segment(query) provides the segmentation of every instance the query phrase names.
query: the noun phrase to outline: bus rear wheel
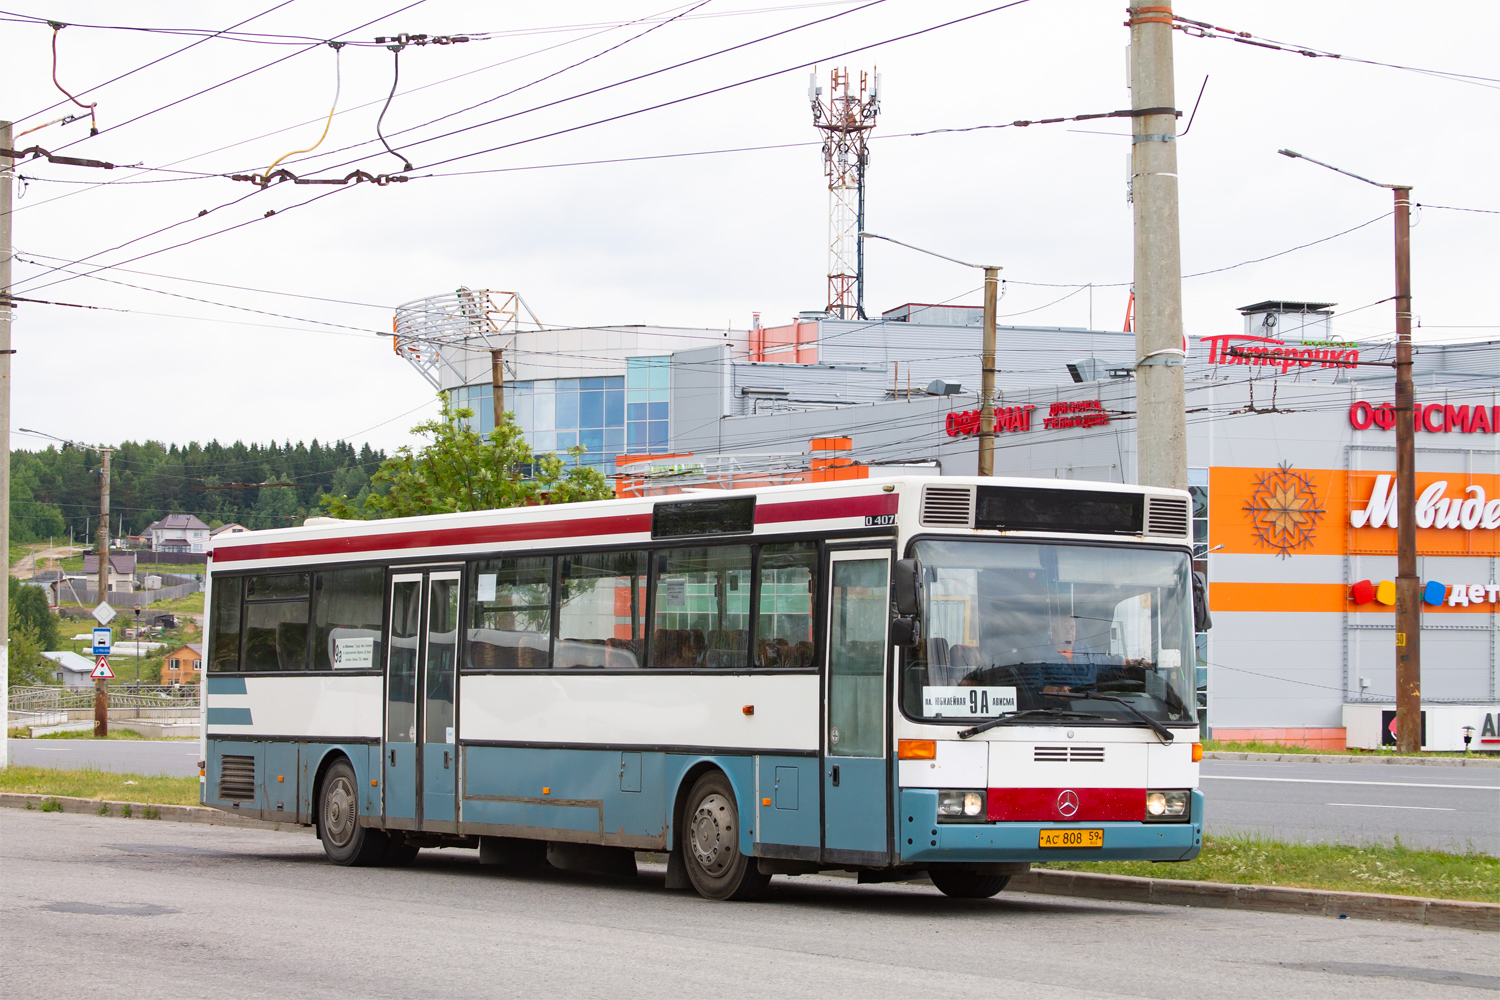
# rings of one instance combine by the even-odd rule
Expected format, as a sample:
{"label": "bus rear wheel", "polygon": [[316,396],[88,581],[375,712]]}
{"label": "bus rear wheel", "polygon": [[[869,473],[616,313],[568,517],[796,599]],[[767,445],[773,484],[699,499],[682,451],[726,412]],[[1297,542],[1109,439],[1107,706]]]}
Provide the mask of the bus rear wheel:
{"label": "bus rear wheel", "polygon": [[687,799],[683,817],[681,843],[684,865],[695,890],[705,898],[719,900],[744,900],[753,898],[761,892],[769,881],[769,876],[761,873],[754,858],[744,855],[739,849],[739,818],[733,790],[725,776],[716,771],[705,774],[696,781]]}
{"label": "bus rear wheel", "polygon": [[1000,875],[984,874],[970,870],[949,868],[933,868],[928,874],[935,886],[943,893],[951,898],[970,899],[990,898],[1002,891],[1010,881],[1010,875]]}
{"label": "bus rear wheel", "polygon": [[358,784],[352,765],[344,758],[331,765],[324,777],[319,798],[318,829],[326,855],[334,863],[345,866],[366,866],[380,863],[385,855],[388,839],[384,832],[360,826]]}

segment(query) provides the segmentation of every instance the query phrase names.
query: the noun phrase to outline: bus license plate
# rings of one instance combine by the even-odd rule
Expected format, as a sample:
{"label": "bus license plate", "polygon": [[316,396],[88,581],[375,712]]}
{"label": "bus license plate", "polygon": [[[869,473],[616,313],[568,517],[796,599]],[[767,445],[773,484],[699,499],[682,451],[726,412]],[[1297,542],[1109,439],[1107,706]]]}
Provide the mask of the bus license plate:
{"label": "bus license plate", "polygon": [[1102,848],[1104,829],[1054,829],[1039,831],[1039,848]]}

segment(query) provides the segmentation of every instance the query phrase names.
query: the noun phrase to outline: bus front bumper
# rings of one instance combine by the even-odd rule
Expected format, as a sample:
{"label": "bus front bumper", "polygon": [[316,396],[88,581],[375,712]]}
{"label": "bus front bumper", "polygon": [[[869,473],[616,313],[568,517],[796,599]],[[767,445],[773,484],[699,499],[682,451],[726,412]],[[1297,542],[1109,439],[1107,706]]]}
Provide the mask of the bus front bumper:
{"label": "bus front bumper", "polygon": [[[1156,823],[1108,821],[1067,823],[1035,822],[962,823],[936,822],[937,789],[901,789],[898,849],[903,864],[939,862],[1017,862],[1121,860],[1186,861],[1198,857],[1202,842],[1203,793],[1193,790],[1190,822]],[[1042,830],[1087,829],[1103,830],[1103,846],[1094,848],[1039,848]]]}

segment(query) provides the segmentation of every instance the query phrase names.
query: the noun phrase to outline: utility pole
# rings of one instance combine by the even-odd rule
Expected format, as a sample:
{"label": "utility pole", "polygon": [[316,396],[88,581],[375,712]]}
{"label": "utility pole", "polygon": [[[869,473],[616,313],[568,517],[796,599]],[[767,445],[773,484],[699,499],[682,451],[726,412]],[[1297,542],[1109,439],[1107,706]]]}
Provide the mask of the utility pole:
{"label": "utility pole", "polygon": [[1399,753],[1418,754],[1422,746],[1420,666],[1421,630],[1420,584],[1417,575],[1416,524],[1415,413],[1412,368],[1410,237],[1411,186],[1381,183],[1286,148],[1277,152],[1290,158],[1305,160],[1370,185],[1391,190],[1394,196],[1395,304],[1397,339],[1395,369],[1395,411],[1397,506],[1395,521],[1398,565],[1395,614],[1397,748]]}
{"label": "utility pole", "polygon": [[1397,461],[1397,544],[1398,568],[1395,609],[1397,744],[1399,753],[1419,754],[1422,744],[1421,721],[1420,660],[1421,618],[1416,560],[1416,484],[1414,426],[1414,391],[1412,379],[1410,240],[1409,210],[1411,201],[1411,187],[1393,186],[1394,201],[1397,352],[1395,393]]}
{"label": "utility pole", "polygon": [[[100,495],[101,517],[98,532],[98,546],[99,550],[97,583],[98,599],[102,602],[107,601],[109,573],[110,461],[112,449],[101,448],[102,463],[101,470]],[[108,679],[96,679],[94,732],[95,738],[108,738]]]}
{"label": "utility pole", "polygon": [[505,406],[504,399],[503,349],[493,349],[491,353],[492,357],[492,398],[494,430],[499,431],[504,421]]}
{"label": "utility pole", "polygon": [[[11,323],[12,307],[9,297],[12,285],[12,158],[7,155],[0,155],[0,440],[4,440],[0,452],[0,539],[1,551],[9,552],[10,450],[9,439],[11,371]],[[0,733],[8,733],[8,652],[8,599],[0,604]],[[12,142],[12,123],[0,120],[0,149],[10,150]],[[8,740],[0,735],[0,769],[8,766]]]}
{"label": "utility pole", "polygon": [[1172,37],[1173,21],[1170,5],[1159,1],[1156,5],[1130,7],[1130,83],[1132,92],[1133,130],[1131,191],[1134,219],[1134,286],[1136,317],[1137,483],[1186,490],[1187,476],[1181,274]]}
{"label": "utility pole", "polygon": [[998,267],[986,266],[984,270],[984,298],[981,395],[978,470],[979,476],[994,476],[994,419],[996,320],[998,280]]}

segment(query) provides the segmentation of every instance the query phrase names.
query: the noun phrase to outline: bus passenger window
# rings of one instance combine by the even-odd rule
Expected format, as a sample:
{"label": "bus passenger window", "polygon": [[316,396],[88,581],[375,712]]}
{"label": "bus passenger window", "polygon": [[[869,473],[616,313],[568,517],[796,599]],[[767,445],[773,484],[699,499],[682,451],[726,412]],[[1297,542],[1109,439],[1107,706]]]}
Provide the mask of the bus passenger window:
{"label": "bus passenger window", "polygon": [[376,669],[383,661],[380,643],[385,573],[383,566],[319,572],[315,575],[313,591],[313,670]]}
{"label": "bus passenger window", "polygon": [[654,668],[744,669],[748,662],[750,574],[750,546],[737,545],[663,550],[656,553],[656,587],[651,642],[650,665]]}
{"label": "bus passenger window", "polygon": [[550,668],[551,604],[553,559],[549,556],[484,560],[470,565],[466,668],[476,670],[515,669],[546,669]]}
{"label": "bus passenger window", "polygon": [[817,543],[809,541],[763,545],[759,553],[760,597],[758,610],[755,666],[760,667],[801,668],[813,666],[813,616],[818,560]]}
{"label": "bus passenger window", "polygon": [[583,553],[559,556],[558,611],[558,639],[553,663],[560,668],[638,668],[641,662],[647,562],[645,552],[616,552],[608,553]]}
{"label": "bus passenger window", "polygon": [[212,582],[212,601],[209,670],[217,672],[231,672],[239,670],[241,632],[240,625],[243,578],[215,578]]}
{"label": "bus passenger window", "polygon": [[307,669],[308,615],[309,609],[307,572],[246,578],[245,604],[243,616],[244,632],[243,670],[248,671],[302,671]]}

